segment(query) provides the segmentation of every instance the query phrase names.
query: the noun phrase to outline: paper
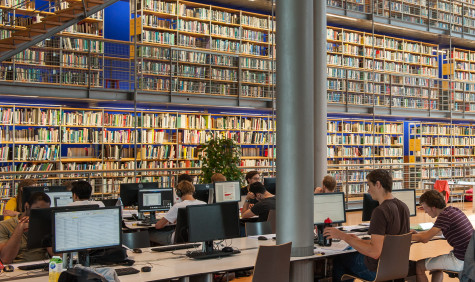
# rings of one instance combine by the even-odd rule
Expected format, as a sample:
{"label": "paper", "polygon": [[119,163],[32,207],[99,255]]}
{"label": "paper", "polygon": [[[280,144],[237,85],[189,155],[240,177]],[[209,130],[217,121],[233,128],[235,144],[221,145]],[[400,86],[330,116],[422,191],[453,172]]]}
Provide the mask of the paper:
{"label": "paper", "polygon": [[429,222],[425,223],[420,223],[413,228],[412,229],[419,231],[424,231],[428,230],[432,228],[434,224],[432,222]]}

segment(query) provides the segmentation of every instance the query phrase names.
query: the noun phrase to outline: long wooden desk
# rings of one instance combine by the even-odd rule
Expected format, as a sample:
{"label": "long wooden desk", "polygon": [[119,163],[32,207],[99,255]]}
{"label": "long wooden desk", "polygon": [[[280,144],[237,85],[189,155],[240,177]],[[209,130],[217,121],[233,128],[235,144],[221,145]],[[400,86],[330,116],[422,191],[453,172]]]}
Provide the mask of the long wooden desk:
{"label": "long wooden desk", "polygon": [[[197,260],[191,259],[185,256],[187,250],[179,250],[172,252],[154,252],[149,249],[143,249],[143,253],[137,254],[128,251],[129,258],[136,261],[133,267],[139,270],[144,266],[153,266],[151,272],[141,272],[137,274],[131,275],[120,276],[120,280],[124,282],[151,281],[156,281],[187,277],[195,275],[206,274],[225,271],[230,271],[254,267],[259,245],[276,245],[276,240],[259,240],[252,238],[239,238],[224,241],[226,245],[230,245],[241,250],[241,253],[227,257],[217,259]],[[48,273],[40,270],[26,271],[18,270],[15,266],[15,271],[10,273],[4,273],[0,275],[0,281],[15,281],[42,282],[46,281]],[[292,257],[290,261],[311,260],[323,259],[341,253],[349,251],[342,251],[340,252],[329,252],[324,255],[320,253],[305,257]]]}

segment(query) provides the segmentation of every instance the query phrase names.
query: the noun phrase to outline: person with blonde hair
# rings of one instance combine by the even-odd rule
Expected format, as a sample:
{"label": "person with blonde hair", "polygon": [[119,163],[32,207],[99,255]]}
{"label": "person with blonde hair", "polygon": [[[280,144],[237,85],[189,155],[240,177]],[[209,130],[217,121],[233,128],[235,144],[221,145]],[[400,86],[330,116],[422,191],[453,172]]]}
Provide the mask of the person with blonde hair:
{"label": "person with blonde hair", "polygon": [[176,189],[176,193],[178,197],[180,197],[181,201],[173,205],[163,218],[160,219],[155,225],[156,231],[150,233],[150,239],[151,241],[161,245],[165,245],[172,244],[174,240],[174,230],[165,231],[159,230],[170,224],[175,224],[178,216],[178,208],[184,208],[190,205],[205,205],[206,203],[202,201],[195,199],[193,196],[195,189],[194,185],[189,181],[183,180],[178,183]]}
{"label": "person with blonde hair", "polygon": [[13,197],[6,203],[3,214],[4,216],[4,220],[10,219],[10,218],[18,216],[23,210],[22,200],[23,192],[23,187],[34,186],[38,183],[35,179],[24,179],[19,182],[18,187],[17,193],[16,197]]}
{"label": "person with blonde hair", "polygon": [[212,177],[211,178],[211,182],[214,183],[219,182],[223,182],[227,181],[226,177],[223,174],[219,173],[214,173]]}

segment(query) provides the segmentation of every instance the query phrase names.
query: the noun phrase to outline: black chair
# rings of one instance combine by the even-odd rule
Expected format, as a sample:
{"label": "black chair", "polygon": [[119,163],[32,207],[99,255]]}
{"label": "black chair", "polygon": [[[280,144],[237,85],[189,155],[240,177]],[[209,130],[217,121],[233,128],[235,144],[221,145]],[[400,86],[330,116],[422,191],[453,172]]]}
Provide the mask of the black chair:
{"label": "black chair", "polygon": [[269,221],[266,221],[262,222],[245,222],[245,228],[246,236],[251,236],[269,234],[273,234],[272,231],[271,223]]}
{"label": "black chair", "polygon": [[188,232],[187,215],[186,208],[179,208],[177,214],[177,219],[175,231],[175,235],[173,243],[175,244],[180,243],[187,243],[188,241]]}
{"label": "black chair", "polygon": [[118,199],[103,199],[101,200],[105,206],[106,207],[111,207],[116,205]]}
{"label": "black chair", "polygon": [[136,248],[146,248],[150,247],[150,238],[148,230],[147,230],[142,231],[125,233],[123,231],[122,235],[123,245],[124,245],[131,249]]}

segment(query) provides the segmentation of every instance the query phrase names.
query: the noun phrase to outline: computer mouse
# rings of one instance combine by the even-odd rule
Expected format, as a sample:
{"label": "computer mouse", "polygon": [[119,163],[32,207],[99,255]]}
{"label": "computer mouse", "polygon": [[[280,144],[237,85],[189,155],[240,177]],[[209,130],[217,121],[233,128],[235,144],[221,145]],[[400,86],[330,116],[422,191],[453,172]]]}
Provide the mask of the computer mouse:
{"label": "computer mouse", "polygon": [[340,231],[344,231],[344,227],[340,226],[342,227],[338,227],[338,228]]}
{"label": "computer mouse", "polygon": [[372,237],[364,236],[366,237],[361,237],[362,240],[370,240],[371,238]]}
{"label": "computer mouse", "polygon": [[10,265],[5,265],[3,271],[6,272],[13,272],[14,270],[14,266]]}
{"label": "computer mouse", "polygon": [[259,235],[258,240],[268,240],[266,236],[260,236]]}
{"label": "computer mouse", "polygon": [[149,266],[143,266],[141,269],[142,272],[150,272],[151,271],[151,267]]}
{"label": "computer mouse", "polygon": [[133,253],[142,253],[142,250],[139,248],[135,248],[131,251],[133,251]]}
{"label": "computer mouse", "polygon": [[232,252],[235,250],[231,247],[225,247],[221,249],[223,250],[221,251],[226,252]]}

